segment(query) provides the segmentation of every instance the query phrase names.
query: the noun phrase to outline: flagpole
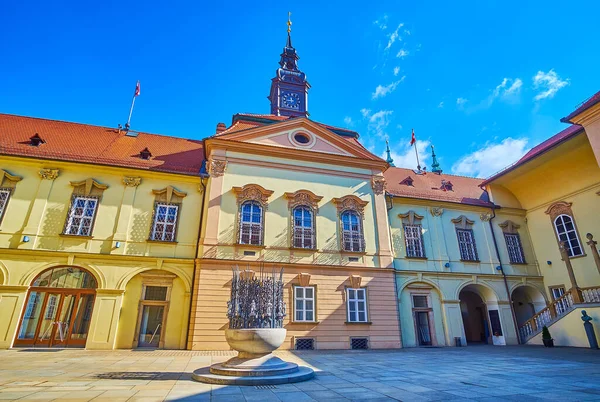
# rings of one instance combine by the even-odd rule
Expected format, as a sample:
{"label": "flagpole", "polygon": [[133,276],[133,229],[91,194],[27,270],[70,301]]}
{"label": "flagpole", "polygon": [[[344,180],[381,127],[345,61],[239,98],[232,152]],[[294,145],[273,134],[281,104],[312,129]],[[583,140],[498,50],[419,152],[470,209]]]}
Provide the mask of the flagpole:
{"label": "flagpole", "polygon": [[[417,162],[417,166],[419,173],[421,170],[421,168],[418,156],[417,146],[417,142],[415,138],[415,140],[414,145],[416,157]],[[414,136],[414,128],[412,131]]]}
{"label": "flagpole", "polygon": [[132,99],[132,104],[131,104],[129,116],[125,127],[127,128],[125,129],[129,129],[130,125],[130,121],[131,119],[134,106],[136,95],[134,95]]}

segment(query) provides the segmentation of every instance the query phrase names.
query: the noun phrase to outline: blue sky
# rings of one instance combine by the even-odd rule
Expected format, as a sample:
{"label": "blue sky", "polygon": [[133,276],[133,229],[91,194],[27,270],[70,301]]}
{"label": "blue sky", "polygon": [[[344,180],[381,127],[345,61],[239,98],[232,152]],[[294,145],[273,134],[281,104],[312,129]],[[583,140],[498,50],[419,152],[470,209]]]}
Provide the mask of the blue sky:
{"label": "blue sky", "polygon": [[301,59],[299,64],[311,84],[308,107],[313,120],[357,130],[365,146],[382,156],[388,137],[397,166],[414,167],[414,152],[407,146],[414,127],[425,166],[430,164],[428,145],[434,144],[444,172],[486,177],[520,157],[528,149],[567,126],[558,120],[600,89],[597,17],[600,13],[600,1],[582,1],[575,7],[563,1],[470,1],[450,2],[388,1],[363,3],[350,0],[321,2],[281,2],[257,7],[247,2],[99,2],[7,2],[0,17],[0,52],[4,56],[0,66],[0,112],[111,126],[126,122],[135,81],[141,80],[141,95],[137,100],[131,126],[137,130],[198,139],[213,135],[217,122],[229,123],[236,112],[269,113],[268,93],[286,37],[287,12],[292,11],[292,39]]}

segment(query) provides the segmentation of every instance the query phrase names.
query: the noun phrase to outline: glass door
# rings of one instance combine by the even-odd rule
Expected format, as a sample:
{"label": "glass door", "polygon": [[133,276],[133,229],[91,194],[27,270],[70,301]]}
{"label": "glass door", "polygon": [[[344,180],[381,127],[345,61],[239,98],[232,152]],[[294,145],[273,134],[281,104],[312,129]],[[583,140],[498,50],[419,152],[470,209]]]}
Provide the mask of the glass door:
{"label": "glass door", "polygon": [[165,305],[152,305],[142,304],[142,311],[138,337],[138,347],[159,347],[162,330],[164,309],[165,309]]}
{"label": "glass door", "polygon": [[56,316],[53,340],[52,341],[51,346],[56,347],[66,347],[68,342],[69,334],[75,304],[76,294],[63,294],[62,301],[59,312]]}
{"label": "glass door", "polygon": [[94,303],[95,295],[90,293],[86,294],[80,294],[76,302],[76,309],[73,315],[74,318],[70,334],[69,343],[70,345],[84,347],[87,339],[87,335],[91,320],[93,307]]}
{"label": "glass door", "polygon": [[40,321],[35,339],[34,340],[34,346],[39,346],[48,347],[51,345],[51,341],[55,327],[57,314],[60,307],[61,297],[61,293],[48,293],[46,296],[43,311],[39,319]]}
{"label": "glass door", "polygon": [[433,343],[431,341],[428,312],[416,312],[418,336],[420,346],[429,346]]}

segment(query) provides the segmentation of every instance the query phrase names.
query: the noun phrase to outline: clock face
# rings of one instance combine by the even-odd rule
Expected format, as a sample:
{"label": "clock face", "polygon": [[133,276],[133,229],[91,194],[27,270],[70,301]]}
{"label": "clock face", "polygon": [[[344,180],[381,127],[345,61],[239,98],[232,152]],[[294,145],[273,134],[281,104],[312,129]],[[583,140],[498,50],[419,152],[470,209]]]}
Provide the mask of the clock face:
{"label": "clock face", "polygon": [[300,103],[300,98],[299,94],[291,92],[286,92],[282,94],[282,102],[283,106],[284,106],[291,109],[299,109]]}

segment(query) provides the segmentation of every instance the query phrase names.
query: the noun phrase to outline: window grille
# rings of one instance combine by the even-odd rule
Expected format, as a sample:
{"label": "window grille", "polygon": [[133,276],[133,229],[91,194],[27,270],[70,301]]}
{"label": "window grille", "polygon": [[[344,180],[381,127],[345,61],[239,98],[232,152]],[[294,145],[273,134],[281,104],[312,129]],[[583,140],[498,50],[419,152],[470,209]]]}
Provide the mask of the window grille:
{"label": "window grille", "polygon": [[568,215],[563,214],[558,216],[555,220],[554,223],[556,231],[558,237],[561,242],[565,242],[565,246],[569,257],[582,256],[584,253],[580,243],[574,224],[573,219]]}
{"label": "window grille", "polygon": [[294,288],[294,295],[295,317],[295,321],[315,321],[315,289],[313,286],[303,287],[298,286]]}
{"label": "window grille", "polygon": [[472,261],[478,261],[478,257],[472,229],[456,229],[459,245],[461,260]]}
{"label": "window grille", "polygon": [[261,206],[256,202],[252,201],[248,201],[241,205],[241,208],[239,244],[262,245],[263,218],[262,213],[263,211]]}
{"label": "window grille", "polygon": [[314,350],[315,348],[314,346],[315,342],[314,338],[296,338],[295,341],[295,349],[298,350]]}
{"label": "window grille", "polygon": [[75,196],[72,201],[66,226],[65,234],[83,236],[90,236],[91,234],[93,221],[95,216],[98,202],[98,198],[94,197],[85,197]]}
{"label": "window grille", "polygon": [[522,247],[519,234],[512,234],[506,233],[504,234],[510,261],[512,263],[525,263],[525,261]]}
{"label": "window grille", "polygon": [[313,217],[313,213],[311,209],[305,206],[298,206],[293,211],[293,246],[297,248],[313,249],[315,247],[314,242]]}
{"label": "window grille", "polygon": [[349,322],[368,322],[367,309],[366,288],[355,289],[349,288],[347,290],[348,321]]}
{"label": "window grille", "polygon": [[428,304],[427,297],[426,295],[413,295],[413,304],[414,308],[428,308]]}
{"label": "window grille", "polygon": [[342,223],[343,251],[362,252],[365,248],[361,220],[359,214],[353,211],[346,211],[341,216]]}
{"label": "window grille", "polygon": [[10,189],[0,188],[0,222],[1,222],[9,200],[11,194],[11,190]]}
{"label": "window grille", "polygon": [[167,292],[168,288],[165,286],[147,286],[146,285],[145,290],[144,300],[159,301],[166,301],[167,297]]}
{"label": "window grille", "polygon": [[50,295],[47,301],[46,311],[45,318],[46,320],[50,320],[54,319],[55,312],[58,296],[56,295]]}
{"label": "window grille", "polygon": [[404,229],[406,249],[406,253],[407,257],[425,257],[424,249],[422,239],[422,225],[410,225],[406,224],[408,225],[404,225]]}
{"label": "window grille", "polygon": [[350,339],[351,347],[351,349],[356,350],[364,350],[369,349],[369,345],[368,338],[363,337],[359,338],[358,337],[354,338],[354,337]]}
{"label": "window grille", "polygon": [[150,240],[171,242],[175,240],[176,226],[177,228],[178,212],[179,206],[175,204],[157,203],[155,204],[154,219]]}

